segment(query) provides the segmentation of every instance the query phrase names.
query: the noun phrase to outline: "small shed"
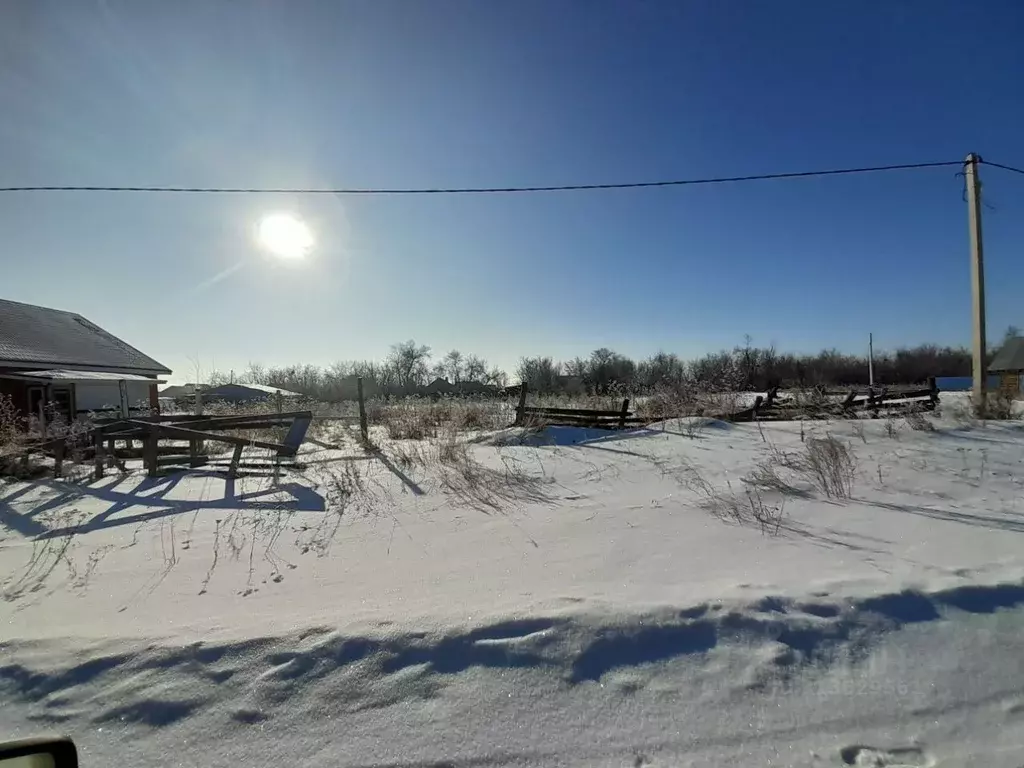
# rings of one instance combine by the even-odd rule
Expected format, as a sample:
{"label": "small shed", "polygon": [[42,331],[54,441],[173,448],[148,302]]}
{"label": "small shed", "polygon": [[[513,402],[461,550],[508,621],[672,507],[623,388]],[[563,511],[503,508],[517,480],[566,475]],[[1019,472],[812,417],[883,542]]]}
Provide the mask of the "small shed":
{"label": "small shed", "polygon": [[1021,384],[1024,379],[1024,336],[1008,339],[989,365],[989,373],[998,376],[999,386],[1000,391],[1016,397],[1021,393]]}

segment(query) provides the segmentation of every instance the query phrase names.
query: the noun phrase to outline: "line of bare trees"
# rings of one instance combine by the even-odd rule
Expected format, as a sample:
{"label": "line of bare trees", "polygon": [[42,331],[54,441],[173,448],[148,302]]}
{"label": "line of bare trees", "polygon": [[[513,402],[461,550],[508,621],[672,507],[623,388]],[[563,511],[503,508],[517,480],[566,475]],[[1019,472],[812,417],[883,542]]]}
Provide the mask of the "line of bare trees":
{"label": "line of bare trees", "polygon": [[[558,362],[550,357],[530,357],[519,360],[514,378],[540,393],[638,394],[665,388],[694,387],[716,391],[761,391],[771,386],[861,386],[869,384],[868,358],[827,349],[812,356],[778,352],[774,346],[755,347],[748,336],[743,345],[686,361],[671,353],[660,352],[640,362],[606,348],[597,349],[587,357]],[[302,393],[326,401],[350,398],[354,377],[362,377],[377,393],[408,394],[440,377],[455,385],[471,382],[498,391],[510,382],[507,374],[477,355],[454,350],[435,358],[430,348],[411,340],[393,345],[384,361],[342,361],[326,367],[308,365],[265,367],[254,362],[238,376],[214,373],[209,383],[235,382],[264,384]],[[971,371],[971,354],[968,348],[925,345],[874,354],[875,382],[880,385],[924,383],[929,376],[969,376]],[[1010,327],[1003,340],[1019,335],[1018,329]]]}
{"label": "line of bare trees", "polygon": [[212,372],[207,380],[213,385],[231,382],[261,384],[299,393],[324,401],[350,399],[354,392],[354,379],[363,378],[368,390],[374,393],[402,395],[413,393],[435,379],[444,379],[454,385],[470,384],[486,385],[497,391],[508,384],[508,374],[477,355],[453,350],[435,359],[429,347],[410,340],[393,345],[384,361],[343,361],[324,367],[307,364],[268,368],[258,363],[250,363],[247,369],[239,373]]}
{"label": "line of bare trees", "polygon": [[[694,387],[710,391],[762,391],[772,386],[860,386],[869,384],[868,358],[827,349],[813,356],[778,352],[774,347],[755,347],[748,345],[705,355],[694,360],[684,361],[674,354],[660,353],[639,362],[607,349],[596,349],[589,358],[558,362],[548,357],[524,358],[518,366],[518,377],[534,391],[549,392],[581,390],[594,394],[643,393],[666,388]],[[968,349],[927,345],[876,354],[874,359],[875,381],[880,385],[924,383],[929,376],[961,376],[971,374],[971,355]]]}

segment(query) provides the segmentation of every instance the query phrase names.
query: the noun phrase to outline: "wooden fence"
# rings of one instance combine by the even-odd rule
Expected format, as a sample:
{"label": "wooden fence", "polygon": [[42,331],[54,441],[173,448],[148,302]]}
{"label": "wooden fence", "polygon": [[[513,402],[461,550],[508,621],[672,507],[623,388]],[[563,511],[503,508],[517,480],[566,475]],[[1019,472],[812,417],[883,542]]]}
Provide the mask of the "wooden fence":
{"label": "wooden fence", "polygon": [[[881,389],[863,391],[851,390],[836,396],[821,391],[817,399],[801,402],[792,397],[780,396],[776,387],[764,396],[758,395],[752,407],[731,413],[702,414],[708,417],[732,422],[775,421],[806,419],[853,418],[868,412],[874,419],[884,414],[934,410],[939,402],[939,391],[933,376],[926,388],[889,390]],[[526,406],[527,388],[523,385],[519,394],[515,426],[554,424],[619,429],[644,425],[672,418],[677,418],[679,414],[641,417],[629,412],[630,400],[625,398],[619,410],[600,410]]]}
{"label": "wooden fence", "polygon": [[883,414],[904,413],[910,411],[933,411],[939,403],[939,393],[935,378],[931,377],[927,388],[891,390],[883,389],[868,389],[865,393],[850,389],[842,400],[822,398],[808,402],[797,402],[793,397],[779,397],[777,389],[770,390],[766,396],[757,396],[753,407],[728,415],[725,419],[737,422],[794,420],[798,419],[855,418],[864,413],[869,413],[873,419]]}
{"label": "wooden fence", "polygon": [[629,412],[630,398],[623,399],[621,407],[617,410],[582,409],[548,407],[534,407],[526,405],[527,388],[524,383],[520,389],[515,424],[517,426],[526,426],[532,424],[552,424],[618,429],[642,424],[648,420]]}

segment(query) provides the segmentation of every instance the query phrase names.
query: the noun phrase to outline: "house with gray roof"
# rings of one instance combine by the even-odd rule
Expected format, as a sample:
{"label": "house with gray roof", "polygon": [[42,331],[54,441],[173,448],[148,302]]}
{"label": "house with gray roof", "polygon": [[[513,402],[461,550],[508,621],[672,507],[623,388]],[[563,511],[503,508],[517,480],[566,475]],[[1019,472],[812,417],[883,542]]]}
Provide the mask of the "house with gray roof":
{"label": "house with gray roof", "polygon": [[1007,340],[995,356],[989,366],[989,373],[998,376],[1000,390],[1016,397],[1021,391],[1021,384],[1024,379],[1024,337],[1015,337]]}
{"label": "house with gray roof", "polygon": [[22,419],[56,413],[69,421],[91,412],[132,410],[147,411],[158,406],[157,386],[171,370],[124,341],[76,313],[0,299],[0,395],[9,398]]}

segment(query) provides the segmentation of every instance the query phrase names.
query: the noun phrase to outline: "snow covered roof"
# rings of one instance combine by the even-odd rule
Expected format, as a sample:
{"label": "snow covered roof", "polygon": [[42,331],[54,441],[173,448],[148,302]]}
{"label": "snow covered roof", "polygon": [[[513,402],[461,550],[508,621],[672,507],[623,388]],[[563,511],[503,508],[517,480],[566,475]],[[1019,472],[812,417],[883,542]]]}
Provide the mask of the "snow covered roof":
{"label": "snow covered roof", "polygon": [[230,383],[214,387],[208,388],[203,390],[203,395],[215,395],[219,393],[231,390],[247,390],[267,394],[275,394],[279,393],[285,397],[302,397],[302,394],[272,386],[257,384],[250,384]]}
{"label": "snow covered roof", "polygon": [[45,368],[51,366],[62,368],[113,369],[143,373],[170,374],[169,369],[81,316],[74,313],[0,299],[0,366]]}
{"label": "snow covered roof", "polygon": [[160,380],[136,374],[56,369],[52,370],[25,372],[19,374],[22,376],[42,379],[75,382],[104,382],[131,381],[141,381],[149,383],[164,383]]}
{"label": "snow covered roof", "polygon": [[1016,337],[1008,340],[998,352],[989,367],[989,372],[1012,371],[1019,371],[1024,370],[1024,337]]}

